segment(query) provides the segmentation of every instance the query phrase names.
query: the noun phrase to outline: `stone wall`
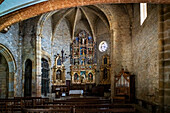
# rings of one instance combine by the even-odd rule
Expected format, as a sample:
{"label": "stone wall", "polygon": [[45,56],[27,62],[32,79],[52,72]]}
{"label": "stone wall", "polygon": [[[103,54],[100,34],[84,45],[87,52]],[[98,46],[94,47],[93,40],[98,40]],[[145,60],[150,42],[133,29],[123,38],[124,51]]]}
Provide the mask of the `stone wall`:
{"label": "stone wall", "polygon": [[[20,42],[19,42],[21,45],[20,49],[17,51],[20,52],[21,57],[20,61],[21,61],[20,65],[18,69],[21,70],[22,74],[22,90],[18,91],[21,92],[21,96],[24,96],[24,90],[25,74],[25,64],[26,60],[30,59],[32,62],[32,96],[36,96],[36,88],[35,86],[37,85],[36,80],[36,62],[35,53],[36,49],[35,46],[36,48],[35,42],[36,44],[36,31],[38,19],[40,17],[34,17],[36,18],[32,18],[24,21],[20,23]],[[20,50],[21,48],[21,52]]]}
{"label": "stone wall", "polygon": [[[116,75],[120,72],[122,68],[127,68],[129,72],[132,72],[132,66],[131,59],[132,61],[131,48],[132,50],[131,43],[131,39],[130,18],[131,13],[129,11],[128,13],[127,6],[129,5],[125,4],[127,5],[115,4],[111,4],[113,5],[105,5],[105,8],[103,9],[106,9],[110,12],[106,13],[109,15],[107,17],[109,18],[111,29],[110,27],[110,31],[111,37],[110,35],[111,47],[111,96],[112,98],[115,94],[114,89],[114,79],[115,75]],[[130,8],[132,8],[131,6]]]}
{"label": "stone wall", "polygon": [[164,113],[169,113],[170,111],[170,5],[159,5],[159,9],[158,11],[159,15],[158,16],[159,24],[158,28],[159,28],[159,61],[159,93],[159,97],[161,109]]}
{"label": "stone wall", "polygon": [[[61,57],[61,51],[63,48],[64,52],[64,56],[66,56],[70,55],[70,47],[71,37],[69,29],[69,26],[66,19],[62,19],[58,25],[56,27],[53,33],[52,32],[52,22],[53,22],[51,18],[48,18],[45,22],[43,26],[42,34],[41,45],[43,53],[47,53],[43,55],[47,57],[48,57],[50,62],[48,62],[52,65],[50,66],[54,66],[54,61],[55,57],[54,55],[60,54]],[[65,70],[66,79],[70,80],[70,75],[66,73],[69,72],[70,72],[70,60],[69,58],[65,59],[64,64],[66,71]],[[52,73],[52,69],[50,73],[51,80],[52,80],[52,76],[51,78],[53,71]],[[55,24],[54,22],[53,24]],[[66,54],[68,55],[65,55]]]}
{"label": "stone wall", "polygon": [[113,29],[113,44],[112,52],[113,58],[112,65],[114,65],[114,73],[117,74],[120,72],[121,68],[126,68],[127,66],[128,71],[132,72],[130,71],[132,70],[131,57],[131,43],[130,26],[130,20],[129,15],[125,8],[127,6],[124,6],[119,4],[116,4],[112,5],[108,5],[107,7],[110,11],[112,14],[112,28],[110,29]]}
{"label": "stone wall", "polygon": [[70,28],[69,24],[68,24],[66,19],[63,19],[58,25],[55,30],[53,38],[53,42],[52,47],[53,55],[57,55],[57,52],[61,57],[61,52],[63,48],[64,52],[64,57],[66,57],[67,55],[68,58],[66,59],[65,59],[64,63],[63,63],[65,67],[66,71],[65,69],[66,80],[70,80],[71,79],[70,74],[67,74],[67,72],[70,72],[70,59],[68,56],[69,54],[70,56],[70,49],[71,37],[69,28]]}
{"label": "stone wall", "polygon": [[[134,7],[134,17],[132,35],[132,50],[133,68],[133,72],[136,76],[136,97],[139,99],[143,99],[147,101],[156,102],[158,102],[158,98],[159,80],[159,73],[158,68],[159,70],[158,59],[158,54],[159,56],[158,49],[158,15],[157,11],[158,11],[157,5],[148,5],[148,15],[146,19],[142,25],[140,25],[140,15],[139,4],[135,4]],[[151,95],[153,96],[148,96]]]}
{"label": "stone wall", "polygon": [[19,39],[18,41],[19,35],[19,24],[17,23],[12,25],[11,25],[8,32],[6,33],[1,33],[0,31],[0,43],[7,47],[11,52],[13,54],[16,61],[17,63],[18,59],[18,50],[17,52],[18,48],[18,43]]}
{"label": "stone wall", "polygon": [[52,32],[52,25],[51,18],[49,18],[45,21],[42,31],[41,46],[43,51],[46,51],[50,56],[51,54],[51,46]]}
{"label": "stone wall", "polygon": [[[14,58],[14,63],[16,63],[16,69],[19,67],[19,62],[20,56],[18,51],[19,47],[18,49],[19,35],[19,23],[17,23],[12,25],[11,25],[8,32],[4,33],[0,33],[0,44],[4,45],[8,50],[9,48],[9,50],[13,56]],[[21,74],[19,69],[17,70],[15,70],[14,74],[16,75],[13,75],[12,73],[12,78],[9,79],[13,82],[9,83],[12,85],[10,91],[12,92],[11,96],[16,95],[14,96],[19,96],[21,92],[20,93],[21,87],[20,88],[21,84],[21,76],[22,72]],[[15,87],[15,89],[12,88]],[[9,67],[9,64],[8,65]]]}
{"label": "stone wall", "polygon": [[[107,55],[111,58],[110,54],[111,52],[111,47],[110,43],[111,45],[110,39],[110,35],[108,26],[106,26],[101,20],[97,20],[99,21],[96,21],[96,26],[95,24],[96,28],[95,27],[96,31],[96,34],[95,32],[96,38],[96,49],[97,65],[97,70],[99,70],[99,73],[96,73],[96,84],[97,84],[99,83],[101,78],[100,77],[100,73],[101,75],[100,69],[102,64],[103,56],[106,55]],[[100,42],[103,42],[101,41],[106,41],[108,45],[108,47],[106,51],[102,52],[99,51],[99,46]]]}

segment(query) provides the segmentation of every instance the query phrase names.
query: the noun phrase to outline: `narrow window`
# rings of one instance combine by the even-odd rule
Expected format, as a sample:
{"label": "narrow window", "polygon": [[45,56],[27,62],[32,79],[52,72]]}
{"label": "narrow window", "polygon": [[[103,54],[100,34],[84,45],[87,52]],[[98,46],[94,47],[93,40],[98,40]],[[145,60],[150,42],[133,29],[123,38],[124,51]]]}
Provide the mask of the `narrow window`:
{"label": "narrow window", "polygon": [[147,3],[140,3],[140,24],[141,26],[147,17]]}

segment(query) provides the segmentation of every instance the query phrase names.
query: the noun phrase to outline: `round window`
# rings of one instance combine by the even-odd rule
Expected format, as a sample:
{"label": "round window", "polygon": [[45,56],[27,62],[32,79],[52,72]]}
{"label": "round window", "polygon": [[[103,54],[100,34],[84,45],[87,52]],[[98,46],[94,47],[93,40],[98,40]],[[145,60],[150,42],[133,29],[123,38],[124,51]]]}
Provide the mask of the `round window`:
{"label": "round window", "polygon": [[107,50],[108,46],[106,41],[102,41],[99,45],[99,51],[103,52]]}

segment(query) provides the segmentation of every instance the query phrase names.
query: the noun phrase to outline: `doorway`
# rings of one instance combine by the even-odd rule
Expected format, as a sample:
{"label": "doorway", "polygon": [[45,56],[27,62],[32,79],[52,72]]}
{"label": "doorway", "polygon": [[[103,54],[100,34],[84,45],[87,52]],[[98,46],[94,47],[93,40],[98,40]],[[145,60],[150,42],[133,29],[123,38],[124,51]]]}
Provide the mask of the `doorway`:
{"label": "doorway", "polygon": [[25,77],[24,90],[24,97],[31,97],[32,87],[32,61],[28,59],[25,63]]}
{"label": "doorway", "polygon": [[8,64],[4,56],[0,53],[0,98],[8,98],[8,92],[9,90],[8,91],[9,87],[9,71]]}

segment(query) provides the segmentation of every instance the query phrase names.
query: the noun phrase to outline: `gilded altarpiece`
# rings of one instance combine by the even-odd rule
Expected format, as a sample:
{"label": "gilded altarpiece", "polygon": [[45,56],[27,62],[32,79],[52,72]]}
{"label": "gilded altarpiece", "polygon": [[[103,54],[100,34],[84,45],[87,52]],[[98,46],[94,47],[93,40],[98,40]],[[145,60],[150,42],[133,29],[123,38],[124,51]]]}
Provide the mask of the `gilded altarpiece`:
{"label": "gilded altarpiece", "polygon": [[95,52],[95,43],[92,37],[85,31],[81,31],[74,39],[72,43],[71,44],[70,48],[71,54],[71,78],[72,84],[88,84],[95,83],[95,72],[96,66],[94,62]]}
{"label": "gilded altarpiece", "polygon": [[102,64],[100,68],[100,84],[111,84],[110,79],[110,67],[111,69],[110,63],[110,59],[108,55],[104,55],[102,58]]}
{"label": "gilded altarpiece", "polygon": [[61,60],[60,56],[59,56],[55,58],[55,64],[53,68],[53,85],[64,85],[66,84],[65,80],[66,82],[65,77],[65,67],[62,63],[61,65]]}

